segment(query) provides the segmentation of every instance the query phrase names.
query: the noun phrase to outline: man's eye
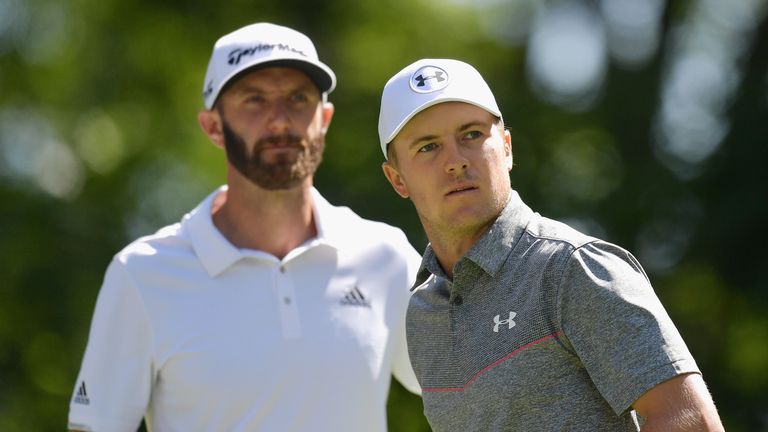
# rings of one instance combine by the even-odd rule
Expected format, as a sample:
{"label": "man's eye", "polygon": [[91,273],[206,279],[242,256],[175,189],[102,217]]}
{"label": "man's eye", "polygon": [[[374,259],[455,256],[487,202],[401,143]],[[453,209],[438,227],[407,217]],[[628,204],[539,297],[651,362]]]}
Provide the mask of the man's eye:
{"label": "man's eye", "polygon": [[434,150],[437,146],[437,144],[435,143],[429,143],[423,146],[418,149],[418,152],[428,152]]}
{"label": "man's eye", "polygon": [[292,95],[291,100],[294,102],[306,102],[309,100],[308,96],[304,93],[297,93]]}
{"label": "man's eye", "polygon": [[481,131],[470,131],[465,134],[465,138],[472,140],[482,137],[482,135],[483,135]]}

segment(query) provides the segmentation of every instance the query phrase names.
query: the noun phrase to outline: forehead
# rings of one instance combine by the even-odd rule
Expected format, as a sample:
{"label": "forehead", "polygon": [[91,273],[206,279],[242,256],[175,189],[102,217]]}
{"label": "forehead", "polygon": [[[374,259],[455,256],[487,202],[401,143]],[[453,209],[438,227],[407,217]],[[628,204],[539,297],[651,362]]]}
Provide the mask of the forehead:
{"label": "forehead", "polygon": [[482,123],[494,124],[495,118],[491,113],[475,105],[463,102],[443,102],[428,108],[420,112],[408,121],[395,138],[395,141],[404,139],[406,140],[416,138],[422,135],[436,135],[453,132],[457,129],[468,124],[477,122]]}
{"label": "forehead", "polygon": [[264,67],[251,70],[244,73],[233,82],[228,90],[234,92],[249,90],[266,92],[275,91],[294,91],[300,89],[311,89],[319,92],[313,81],[303,72],[297,69],[288,67]]}

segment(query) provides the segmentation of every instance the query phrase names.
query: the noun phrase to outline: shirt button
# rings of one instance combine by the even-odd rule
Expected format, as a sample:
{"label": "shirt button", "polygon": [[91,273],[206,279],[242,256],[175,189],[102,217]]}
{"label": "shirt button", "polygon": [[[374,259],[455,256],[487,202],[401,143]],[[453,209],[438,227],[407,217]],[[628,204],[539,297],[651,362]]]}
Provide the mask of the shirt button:
{"label": "shirt button", "polygon": [[458,306],[462,304],[463,303],[463,299],[461,295],[456,295],[453,300],[452,304],[456,306]]}
{"label": "shirt button", "polygon": [[285,266],[280,266],[279,270],[281,273],[285,273],[286,269]]}
{"label": "shirt button", "polygon": [[291,302],[291,298],[289,297],[284,297],[284,299],[283,300],[286,305],[289,305]]}

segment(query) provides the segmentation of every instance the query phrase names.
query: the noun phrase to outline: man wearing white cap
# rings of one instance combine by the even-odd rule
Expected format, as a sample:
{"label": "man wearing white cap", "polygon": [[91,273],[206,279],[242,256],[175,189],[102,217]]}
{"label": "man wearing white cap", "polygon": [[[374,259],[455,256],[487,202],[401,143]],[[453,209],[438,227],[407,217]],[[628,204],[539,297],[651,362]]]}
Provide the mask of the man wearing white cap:
{"label": "man wearing white cap", "polygon": [[95,431],[136,431],[143,417],[150,431],[386,431],[386,398],[392,373],[409,391],[420,391],[409,362],[405,341],[404,318],[411,285],[420,259],[400,229],[362,219],[347,208],[331,206],[313,187],[313,176],[322,156],[325,136],[334,110],[327,97],[337,84],[333,71],[319,60],[311,40],[293,29],[259,22],[219,38],[214,47],[203,86],[204,109],[197,118],[205,134],[227,154],[227,185],[217,189],[179,222],[132,243],[116,255],[108,268],[96,305],[87,346],[70,405],[69,429]]}
{"label": "man wearing white cap", "polygon": [[638,431],[641,425],[644,431],[722,431],[720,420],[694,359],[656,296],[639,263],[627,251],[534,213],[511,187],[509,174],[513,165],[510,133],[503,128],[502,116],[491,90],[474,67],[456,60],[424,59],[409,65],[390,79],[383,90],[379,123],[380,144],[386,160],[382,168],[398,195],[411,199],[429,239],[406,316],[409,355],[420,384],[425,413],[434,431]]}

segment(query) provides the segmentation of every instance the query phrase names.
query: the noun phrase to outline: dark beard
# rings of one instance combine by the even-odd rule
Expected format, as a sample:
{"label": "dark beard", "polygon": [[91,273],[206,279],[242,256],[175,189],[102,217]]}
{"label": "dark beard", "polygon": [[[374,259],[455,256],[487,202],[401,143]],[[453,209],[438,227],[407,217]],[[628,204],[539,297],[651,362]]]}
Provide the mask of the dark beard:
{"label": "dark beard", "polygon": [[232,130],[222,115],[222,125],[226,154],[231,165],[252,182],[264,189],[271,190],[289,189],[298,185],[306,178],[313,175],[322,160],[324,142],[322,137],[309,140],[305,150],[301,151],[295,156],[284,153],[277,155],[276,161],[272,163],[266,163],[262,161],[261,153],[265,144],[276,144],[303,149],[301,137],[292,134],[274,135],[265,137],[256,142],[252,154],[248,153],[247,147],[244,139]]}

